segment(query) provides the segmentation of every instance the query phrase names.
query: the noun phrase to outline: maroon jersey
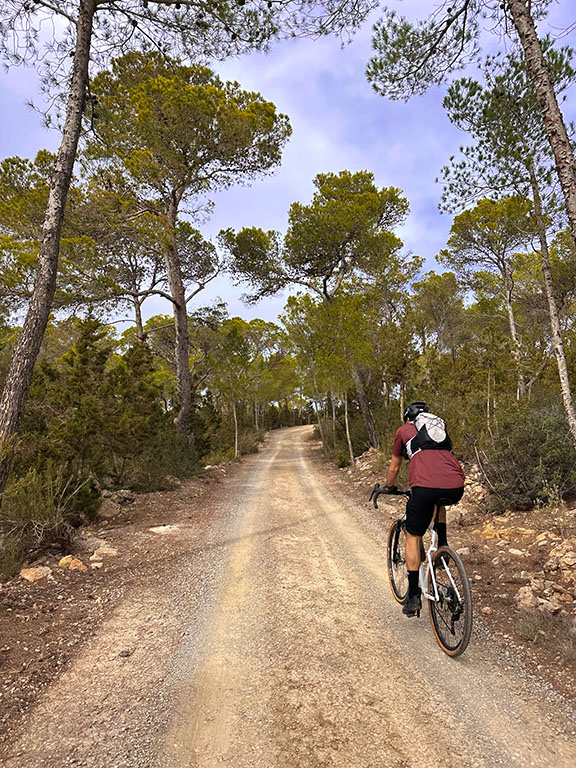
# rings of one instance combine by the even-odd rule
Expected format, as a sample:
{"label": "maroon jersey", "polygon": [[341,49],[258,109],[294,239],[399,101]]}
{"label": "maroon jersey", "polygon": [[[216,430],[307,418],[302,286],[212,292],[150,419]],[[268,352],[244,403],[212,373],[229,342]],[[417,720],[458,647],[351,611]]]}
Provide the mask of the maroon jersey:
{"label": "maroon jersey", "polygon": [[[452,452],[447,450],[425,449],[414,454],[409,465],[409,486],[414,487],[443,488],[450,489],[464,486],[465,478],[461,465]],[[392,453],[396,456],[404,456],[404,445],[418,433],[413,423],[409,422],[397,430],[394,441]]]}

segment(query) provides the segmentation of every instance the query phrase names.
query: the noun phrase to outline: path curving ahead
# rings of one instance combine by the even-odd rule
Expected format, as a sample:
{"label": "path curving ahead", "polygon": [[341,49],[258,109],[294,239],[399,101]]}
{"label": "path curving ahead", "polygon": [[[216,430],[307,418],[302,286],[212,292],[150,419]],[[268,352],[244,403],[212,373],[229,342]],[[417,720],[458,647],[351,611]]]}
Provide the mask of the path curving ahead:
{"label": "path curving ahead", "polygon": [[[386,514],[378,527],[362,507],[346,504],[307,457],[308,426],[272,432],[264,450],[241,466],[212,502],[210,527],[183,527],[178,534],[190,548],[176,571],[168,563],[157,581],[124,601],[54,686],[44,695],[10,750],[5,767],[80,765],[84,768],[199,768],[226,765],[236,768],[386,768],[530,766],[562,768],[576,765],[575,728],[546,700],[534,682],[518,674],[503,654],[493,654],[488,633],[476,633],[466,654],[457,660],[446,657],[436,645],[427,615],[419,620],[405,618],[390,592],[385,571]],[[110,650],[132,644],[136,649],[130,658],[120,658]]]}

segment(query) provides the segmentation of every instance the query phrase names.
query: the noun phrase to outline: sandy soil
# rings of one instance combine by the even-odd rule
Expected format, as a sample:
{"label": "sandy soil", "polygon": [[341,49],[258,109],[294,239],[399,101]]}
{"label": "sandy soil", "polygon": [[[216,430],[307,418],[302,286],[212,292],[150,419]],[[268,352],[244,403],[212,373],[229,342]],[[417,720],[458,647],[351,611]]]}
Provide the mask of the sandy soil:
{"label": "sandy soil", "polygon": [[[549,697],[544,689],[513,660],[479,621],[467,653],[459,659],[449,659],[436,645],[428,618],[406,620],[390,594],[385,571],[386,515],[378,525],[364,506],[346,500],[307,456],[308,427],[273,432],[264,451],[249,459],[203,505],[202,525],[189,520],[191,507],[181,498],[182,518],[170,517],[177,527],[162,535],[163,556],[151,576],[134,584],[54,683],[48,687],[8,741],[2,761],[6,768],[80,766],[87,768],[197,768],[227,764],[236,768],[340,767],[355,768],[536,766],[562,768],[576,765],[576,726],[567,702]],[[140,531],[139,546],[148,551],[156,533]]]}

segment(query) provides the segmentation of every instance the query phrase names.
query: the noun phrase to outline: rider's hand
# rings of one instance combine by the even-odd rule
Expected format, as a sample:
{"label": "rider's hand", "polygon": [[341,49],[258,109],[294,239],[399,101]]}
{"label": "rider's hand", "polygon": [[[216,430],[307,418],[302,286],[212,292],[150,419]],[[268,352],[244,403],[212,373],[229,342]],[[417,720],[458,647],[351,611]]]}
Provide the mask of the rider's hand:
{"label": "rider's hand", "polygon": [[385,491],[391,493],[396,493],[398,490],[397,486],[393,485],[394,486],[387,486],[389,485],[385,486]]}

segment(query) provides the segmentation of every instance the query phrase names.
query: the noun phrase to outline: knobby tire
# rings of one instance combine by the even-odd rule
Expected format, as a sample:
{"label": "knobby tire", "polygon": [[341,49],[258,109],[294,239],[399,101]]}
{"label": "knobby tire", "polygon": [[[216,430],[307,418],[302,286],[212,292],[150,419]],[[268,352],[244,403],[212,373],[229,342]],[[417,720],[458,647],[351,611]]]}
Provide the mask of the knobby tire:
{"label": "knobby tire", "polygon": [[[472,602],[469,581],[462,561],[458,553],[449,546],[438,548],[433,558],[433,567],[440,599],[439,601],[429,600],[430,617],[435,635],[439,645],[445,653],[452,657],[461,655],[467,648],[471,635],[473,618],[472,609]],[[458,600],[448,574],[448,567],[462,599]],[[428,592],[433,593],[433,583],[431,573],[428,579]]]}
{"label": "knobby tire", "polygon": [[406,536],[406,530],[404,521],[397,520],[392,525],[389,532],[388,541],[388,575],[393,595],[397,602],[402,603],[404,602],[408,592],[408,583],[405,556]]}

